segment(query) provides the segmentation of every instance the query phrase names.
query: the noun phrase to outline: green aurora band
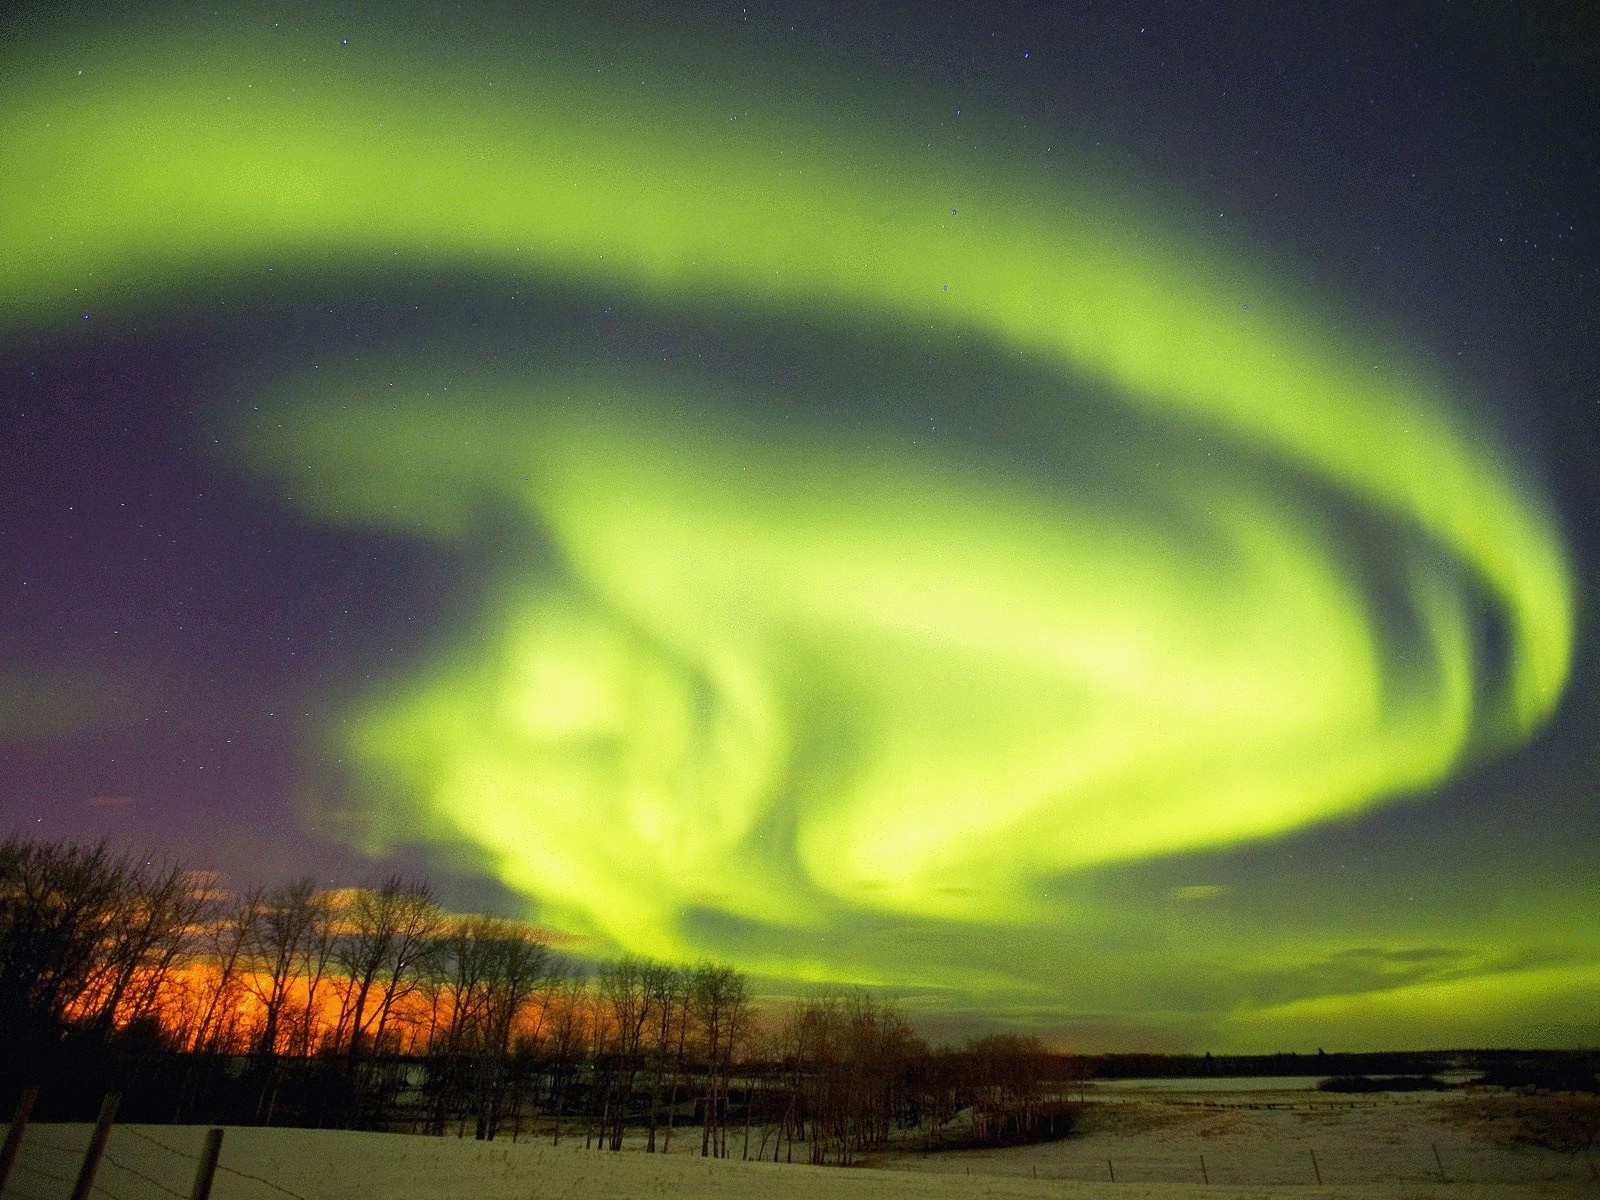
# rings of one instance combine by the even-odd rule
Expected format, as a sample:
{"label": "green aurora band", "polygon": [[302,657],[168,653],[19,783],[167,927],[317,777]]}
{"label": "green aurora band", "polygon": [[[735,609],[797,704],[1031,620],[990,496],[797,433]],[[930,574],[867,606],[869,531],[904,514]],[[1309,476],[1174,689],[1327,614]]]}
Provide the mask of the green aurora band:
{"label": "green aurora band", "polygon": [[[1038,929],[1051,918],[1040,889],[1066,872],[1279,835],[1439,784],[1471,756],[1519,743],[1554,709],[1570,666],[1574,608],[1566,552],[1546,503],[1423,372],[1334,324],[1326,310],[1120,197],[1047,174],[842,131],[806,103],[727,124],[704,114],[693,84],[612,86],[551,54],[489,57],[498,88],[463,86],[468,62],[397,40],[342,52],[300,34],[249,50],[198,31],[97,39],[82,48],[4,74],[0,102],[0,330],[55,324],[81,311],[170,314],[190,284],[367,257],[602,285],[647,301],[796,321],[819,312],[895,338],[960,337],[1071,381],[1092,379],[1153,425],[1191,430],[1209,446],[1158,467],[1103,446],[1111,486],[1066,490],[933,443],[885,455],[829,422],[762,424],[717,379],[687,390],[640,367],[589,369],[532,355],[331,362],[312,380],[253,378],[264,418],[234,432],[250,468],[283,479],[315,518],[466,540],[485,504],[519,511],[554,553],[504,570],[483,619],[404,690],[373,695],[339,723],[339,749],[384,797],[353,837],[373,852],[408,838],[471,845],[551,923],[619,947],[681,959],[714,948],[704,914],[786,933],[741,944],[741,965],[787,978],[950,981],[952,962],[879,967],[829,951],[832,914]],[[1405,633],[1387,628],[1327,513],[1351,512],[1380,534]],[[1503,655],[1488,665],[1486,625],[1502,632]],[[1008,974],[973,967],[966,984]]]}

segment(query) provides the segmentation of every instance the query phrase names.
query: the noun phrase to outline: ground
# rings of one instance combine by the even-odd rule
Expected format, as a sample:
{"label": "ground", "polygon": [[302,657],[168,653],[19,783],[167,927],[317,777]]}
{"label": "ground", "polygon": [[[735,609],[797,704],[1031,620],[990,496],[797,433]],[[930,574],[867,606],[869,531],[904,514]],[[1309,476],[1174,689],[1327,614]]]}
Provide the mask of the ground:
{"label": "ground", "polygon": [[[732,1138],[730,1160],[701,1160],[696,1137],[678,1138],[670,1156],[584,1150],[581,1139],[494,1141],[319,1130],[228,1128],[213,1200],[446,1200],[700,1196],[746,1200],[996,1197],[1070,1197],[1085,1200],[1171,1200],[1196,1195],[1228,1200],[1528,1200],[1600,1196],[1600,1153],[1573,1145],[1571,1129],[1589,1130],[1595,1109],[1578,1100],[1533,1100],[1505,1094],[1377,1095],[1342,1100],[1307,1091],[1179,1092],[1105,1088],[1087,1094],[1078,1131],[1065,1140],[1039,1146],[927,1154],[916,1137],[854,1169],[740,1161],[741,1138]],[[115,1128],[97,1182],[98,1200],[185,1200],[205,1131],[198,1127],[128,1126]],[[89,1132],[87,1126],[31,1126],[6,1196],[18,1200],[65,1200]]]}

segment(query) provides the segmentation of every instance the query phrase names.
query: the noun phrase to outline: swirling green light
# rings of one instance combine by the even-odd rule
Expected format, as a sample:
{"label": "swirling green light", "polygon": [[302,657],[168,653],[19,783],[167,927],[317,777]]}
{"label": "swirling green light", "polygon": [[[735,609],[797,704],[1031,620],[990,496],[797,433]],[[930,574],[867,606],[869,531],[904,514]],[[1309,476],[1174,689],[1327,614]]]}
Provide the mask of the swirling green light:
{"label": "swirling green light", "polygon": [[[1033,921],[1038,881],[1076,867],[1268,836],[1440,782],[1472,747],[1525,737],[1556,705],[1572,653],[1572,590],[1562,540],[1543,504],[1424,376],[1333,327],[1302,298],[1092,188],[972,161],[930,162],[892,142],[758,113],[733,133],[679,92],[603,86],[567,64],[490,58],[501,89],[463,86],[460,62],[431,62],[405,37],[357,56],[291,36],[247,46],[198,34],[87,48],[83,75],[31,65],[0,83],[0,297],[6,326],[53,320],[86,303],[131,311],[166,306],[188,281],[340,255],[497,267],[540,279],[601,281],[655,300],[793,316],[822,310],[885,328],[967,334],[1061,372],[1100,379],[1133,405],[1216,438],[1224,457],[1126,471],[1207,532],[1204,544],[1104,495],[1065,495],[932,452],[876,457],[828,428],[790,437],[739,435],[736,398],[674,394],[652,377],[574,378],[526,364],[505,372],[434,365],[355,369],[274,404],[279,422],[244,435],[258,468],[299,475],[303,501],[321,516],[467,536],[478,499],[512,502],[559,547],[564,570],[510,569],[484,626],[404,697],[376,699],[348,723],[348,749],[371,773],[402,782],[422,803],[375,816],[374,846],[417,820],[485,848],[508,880],[576,926],[650,953],[693,951],[685,913],[710,910],[793,929],[817,928],[842,907],[957,920]],[[1304,475],[1392,537],[1415,632],[1403,670],[1329,529],[1261,460]],[[1503,684],[1477,661],[1480,590],[1508,631]],[[748,959],[791,974],[834,970],[825,952],[804,965],[791,947]],[[449,405],[420,399],[450,379]]]}

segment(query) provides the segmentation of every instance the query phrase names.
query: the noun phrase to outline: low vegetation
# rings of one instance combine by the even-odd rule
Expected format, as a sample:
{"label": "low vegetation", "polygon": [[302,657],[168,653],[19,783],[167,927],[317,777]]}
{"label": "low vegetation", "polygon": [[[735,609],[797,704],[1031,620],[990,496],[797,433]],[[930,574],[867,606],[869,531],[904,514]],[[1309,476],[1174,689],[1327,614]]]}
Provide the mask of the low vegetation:
{"label": "low vegetation", "polygon": [[1362,1093],[1436,1091],[1448,1090],[1450,1086],[1434,1076],[1408,1075],[1375,1078],[1357,1075],[1353,1076],[1336,1076],[1323,1080],[1317,1084],[1318,1090],[1335,1093]]}
{"label": "low vegetation", "polygon": [[1467,1099],[1454,1106],[1454,1119],[1477,1126],[1493,1139],[1504,1143],[1526,1145],[1568,1153],[1579,1153],[1592,1150],[1600,1140],[1600,1098],[1580,1095],[1523,1095],[1525,1096]]}

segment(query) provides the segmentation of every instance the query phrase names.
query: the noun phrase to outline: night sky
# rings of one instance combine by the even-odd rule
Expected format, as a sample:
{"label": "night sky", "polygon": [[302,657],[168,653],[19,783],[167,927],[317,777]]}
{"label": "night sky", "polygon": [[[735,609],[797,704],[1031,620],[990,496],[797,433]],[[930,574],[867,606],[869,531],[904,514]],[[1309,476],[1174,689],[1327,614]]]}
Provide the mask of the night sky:
{"label": "night sky", "polygon": [[44,838],[109,838],[253,883],[427,871],[450,907],[535,919],[578,953],[731,961],[777,995],[814,982],[885,986],[933,1033],[1026,1030],[1065,1048],[1248,1051],[1600,1044],[1600,663],[1593,612],[1600,407],[1600,19],[1589,5],[980,4],[953,6],[605,4],[150,7],[5,4],[0,38],[0,830]]}

